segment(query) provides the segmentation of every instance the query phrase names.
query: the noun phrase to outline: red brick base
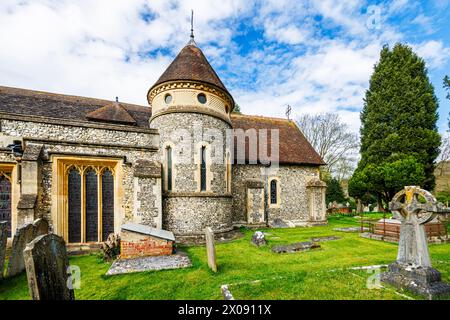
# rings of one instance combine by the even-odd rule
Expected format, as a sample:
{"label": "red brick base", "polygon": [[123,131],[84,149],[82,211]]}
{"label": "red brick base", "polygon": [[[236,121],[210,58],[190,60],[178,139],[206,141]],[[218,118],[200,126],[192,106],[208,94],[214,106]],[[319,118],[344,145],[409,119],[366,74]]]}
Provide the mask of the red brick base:
{"label": "red brick base", "polygon": [[150,256],[171,255],[173,252],[173,241],[170,241],[146,235],[142,235],[130,232],[122,232],[121,241],[121,248],[120,259],[128,259],[132,258]]}

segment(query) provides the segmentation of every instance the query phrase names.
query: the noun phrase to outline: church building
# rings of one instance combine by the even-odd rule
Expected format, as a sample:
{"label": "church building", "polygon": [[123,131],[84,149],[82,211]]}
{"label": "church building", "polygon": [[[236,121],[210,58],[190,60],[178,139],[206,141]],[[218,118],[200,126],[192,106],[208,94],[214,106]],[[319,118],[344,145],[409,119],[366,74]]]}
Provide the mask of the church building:
{"label": "church building", "polygon": [[9,237],[13,237],[17,227],[41,217],[48,219],[53,232],[61,236],[70,244],[98,243],[104,241],[110,233],[119,233],[123,224],[133,222],[172,231],[179,240],[200,236],[206,227],[211,227],[216,234],[224,234],[240,226],[264,226],[289,227],[326,224],[325,185],[319,178],[319,168],[324,162],[292,120],[239,114],[233,112],[235,101],[192,38],[147,93],[148,106],[133,105],[116,100],[110,101],[6,87],[0,87],[0,221],[7,221]]}

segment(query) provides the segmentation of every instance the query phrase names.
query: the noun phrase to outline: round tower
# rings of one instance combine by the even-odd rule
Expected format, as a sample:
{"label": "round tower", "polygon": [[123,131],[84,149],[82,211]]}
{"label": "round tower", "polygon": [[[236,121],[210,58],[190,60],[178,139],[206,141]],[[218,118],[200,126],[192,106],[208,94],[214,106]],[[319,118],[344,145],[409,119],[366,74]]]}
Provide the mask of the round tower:
{"label": "round tower", "polygon": [[180,238],[203,235],[204,228],[210,227],[217,233],[226,232],[232,230],[231,165],[230,151],[226,144],[227,132],[231,127],[230,114],[234,107],[234,100],[201,51],[192,39],[181,51],[175,59],[148,92],[148,101],[152,109],[152,116],[150,120],[150,127],[160,130],[160,155],[163,166],[163,228],[172,231]]}

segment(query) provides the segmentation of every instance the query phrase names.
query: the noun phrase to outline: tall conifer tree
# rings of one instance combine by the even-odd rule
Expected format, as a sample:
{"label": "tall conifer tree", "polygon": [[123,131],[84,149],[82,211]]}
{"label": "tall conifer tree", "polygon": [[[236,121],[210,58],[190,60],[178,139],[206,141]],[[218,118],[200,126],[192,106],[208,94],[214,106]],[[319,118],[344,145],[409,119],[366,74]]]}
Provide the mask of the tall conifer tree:
{"label": "tall conifer tree", "polygon": [[428,77],[424,60],[415,54],[409,46],[397,43],[391,51],[388,46],[384,46],[380,54],[380,60],[375,66],[364,101],[364,107],[361,113],[361,159],[355,172],[349,182],[349,190],[351,195],[358,197],[368,194],[376,195],[380,203],[382,199],[386,203],[405,185],[419,185],[429,190],[433,190],[435,182],[433,173],[435,160],[439,153],[440,139],[436,123],[438,119],[438,102],[434,93],[434,89]]}

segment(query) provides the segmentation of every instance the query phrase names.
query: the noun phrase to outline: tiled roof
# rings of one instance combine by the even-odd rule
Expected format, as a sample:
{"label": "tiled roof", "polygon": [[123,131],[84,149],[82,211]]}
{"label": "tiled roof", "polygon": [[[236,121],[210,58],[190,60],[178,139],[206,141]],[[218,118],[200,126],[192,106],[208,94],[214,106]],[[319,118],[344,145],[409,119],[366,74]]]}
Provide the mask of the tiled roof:
{"label": "tiled roof", "polygon": [[[93,123],[88,117],[98,116],[102,118],[101,121],[117,123],[117,116],[115,102],[105,100],[58,94],[0,86],[0,113],[37,116],[60,119],[63,124],[65,120],[74,120]],[[293,121],[284,119],[255,116],[232,114],[231,119],[234,128],[246,130],[253,128],[257,130],[264,129],[279,129],[280,153],[280,163],[295,164],[324,165],[323,161],[315,151]],[[136,126],[142,128],[149,128],[149,119],[151,115],[151,107],[120,103],[121,108],[136,121]],[[119,111],[119,118],[124,118],[124,114]],[[129,129],[134,126],[130,118]]]}
{"label": "tiled roof", "polygon": [[154,87],[165,82],[179,80],[194,80],[208,83],[220,88],[229,94],[228,90],[226,88],[202,52],[197,46],[188,43],[180,52],[174,60],[153,86]]}
{"label": "tiled roof", "polygon": [[[0,86],[0,112],[12,114],[40,116],[50,118],[54,118],[66,120],[73,120],[89,122],[93,122],[88,119],[87,115],[92,113],[102,117],[102,121],[114,123],[118,123],[117,114],[108,110],[100,112],[101,108],[116,103],[112,101],[90,98],[58,94],[15,88]],[[120,103],[121,107],[127,112],[132,119],[127,118],[127,121],[118,122],[122,124],[135,125],[142,128],[149,128],[148,121],[151,115],[151,108],[147,107],[130,104]],[[133,119],[136,122],[130,123]]]}
{"label": "tiled roof", "polygon": [[108,122],[118,123],[132,125],[136,125],[136,121],[127,111],[122,105],[117,102],[114,102],[91,112],[86,115],[86,118],[90,120]]}
{"label": "tiled roof", "polygon": [[[255,129],[259,134],[259,130],[264,129],[279,129],[279,162],[283,164],[297,164],[320,165],[324,165],[325,163],[310,144],[297,126],[294,121],[285,119],[246,115],[232,114],[231,118],[233,127],[235,129],[244,129],[242,130]],[[271,149],[271,136],[268,131],[268,145],[267,149],[269,154]],[[237,144],[235,143],[235,158],[236,164],[238,155],[236,151]],[[248,143],[246,143],[246,160],[248,160]]]}

